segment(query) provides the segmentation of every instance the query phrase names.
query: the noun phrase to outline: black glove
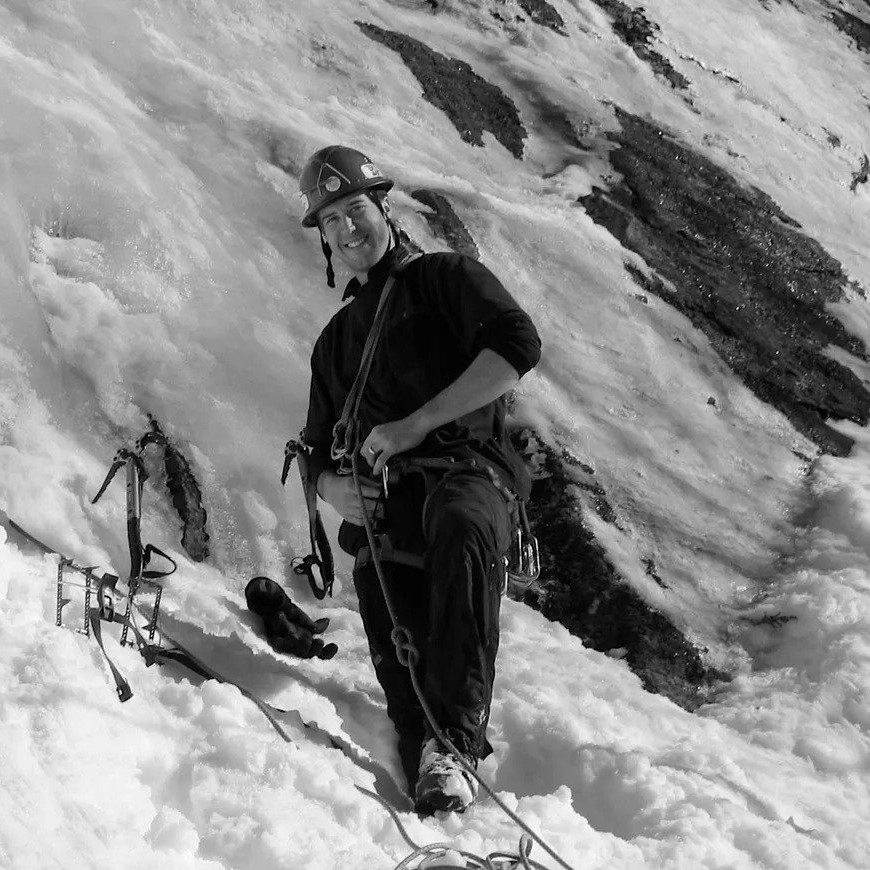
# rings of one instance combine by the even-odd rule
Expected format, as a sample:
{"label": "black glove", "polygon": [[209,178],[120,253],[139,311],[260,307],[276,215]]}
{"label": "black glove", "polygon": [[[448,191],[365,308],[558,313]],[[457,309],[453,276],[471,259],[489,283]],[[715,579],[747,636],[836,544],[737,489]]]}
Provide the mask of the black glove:
{"label": "black glove", "polygon": [[266,637],[271,647],[278,652],[290,654],[303,658],[331,659],[337,652],[337,644],[324,644],[323,640],[313,636],[324,632],[329,622],[328,618],[313,620],[291,601],[284,589],[269,577],[257,576],[248,583],[245,592],[248,608],[263,619]]}

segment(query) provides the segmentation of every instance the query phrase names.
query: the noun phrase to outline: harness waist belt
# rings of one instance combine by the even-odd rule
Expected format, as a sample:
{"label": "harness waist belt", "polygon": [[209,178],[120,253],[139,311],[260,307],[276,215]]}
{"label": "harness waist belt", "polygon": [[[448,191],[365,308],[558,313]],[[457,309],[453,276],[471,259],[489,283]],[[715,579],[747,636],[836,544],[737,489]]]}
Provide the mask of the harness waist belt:
{"label": "harness waist belt", "polygon": [[[379,535],[376,540],[378,555],[382,561],[397,563],[422,570],[424,565],[424,559],[423,555],[404,550],[394,548],[388,537],[384,535]],[[355,571],[374,561],[370,546],[364,545],[357,552],[354,567]]]}

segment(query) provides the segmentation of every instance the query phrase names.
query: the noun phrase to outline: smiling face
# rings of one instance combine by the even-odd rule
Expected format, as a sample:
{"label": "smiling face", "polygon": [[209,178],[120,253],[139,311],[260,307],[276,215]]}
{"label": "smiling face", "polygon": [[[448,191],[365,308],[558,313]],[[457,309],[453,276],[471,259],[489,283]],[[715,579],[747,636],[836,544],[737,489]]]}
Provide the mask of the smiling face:
{"label": "smiling face", "polygon": [[349,195],[326,206],[317,214],[319,225],[325,239],[334,253],[363,284],[367,279],[368,271],[381,259],[389,248],[392,240],[390,230],[384,215],[375,203],[364,192]]}

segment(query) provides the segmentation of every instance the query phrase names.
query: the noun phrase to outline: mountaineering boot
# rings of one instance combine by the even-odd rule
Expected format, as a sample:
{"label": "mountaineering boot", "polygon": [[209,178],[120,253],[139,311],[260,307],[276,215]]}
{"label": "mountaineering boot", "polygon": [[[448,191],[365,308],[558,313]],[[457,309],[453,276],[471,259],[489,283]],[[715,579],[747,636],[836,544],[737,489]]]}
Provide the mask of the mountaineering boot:
{"label": "mountaineering boot", "polygon": [[[424,743],[421,753],[419,772],[415,794],[415,809],[418,813],[430,815],[437,811],[463,812],[473,804],[477,796],[478,786],[477,782],[467,770],[448,752],[441,747],[437,739],[433,737]],[[476,768],[476,759],[471,756],[463,754],[463,758],[472,768]]]}

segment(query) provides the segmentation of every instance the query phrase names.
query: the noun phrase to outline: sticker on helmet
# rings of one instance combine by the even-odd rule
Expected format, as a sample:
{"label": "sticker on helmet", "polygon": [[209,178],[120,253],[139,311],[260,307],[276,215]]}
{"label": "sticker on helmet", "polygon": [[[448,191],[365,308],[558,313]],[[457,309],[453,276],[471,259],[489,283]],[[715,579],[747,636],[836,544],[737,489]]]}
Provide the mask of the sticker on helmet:
{"label": "sticker on helmet", "polygon": [[341,186],[341,180],[335,176],[331,176],[324,182],[324,186],[328,192],[334,192],[338,190]]}
{"label": "sticker on helmet", "polygon": [[372,163],[368,163],[360,165],[360,170],[364,177],[370,179],[383,177],[383,175],[379,168]]}

